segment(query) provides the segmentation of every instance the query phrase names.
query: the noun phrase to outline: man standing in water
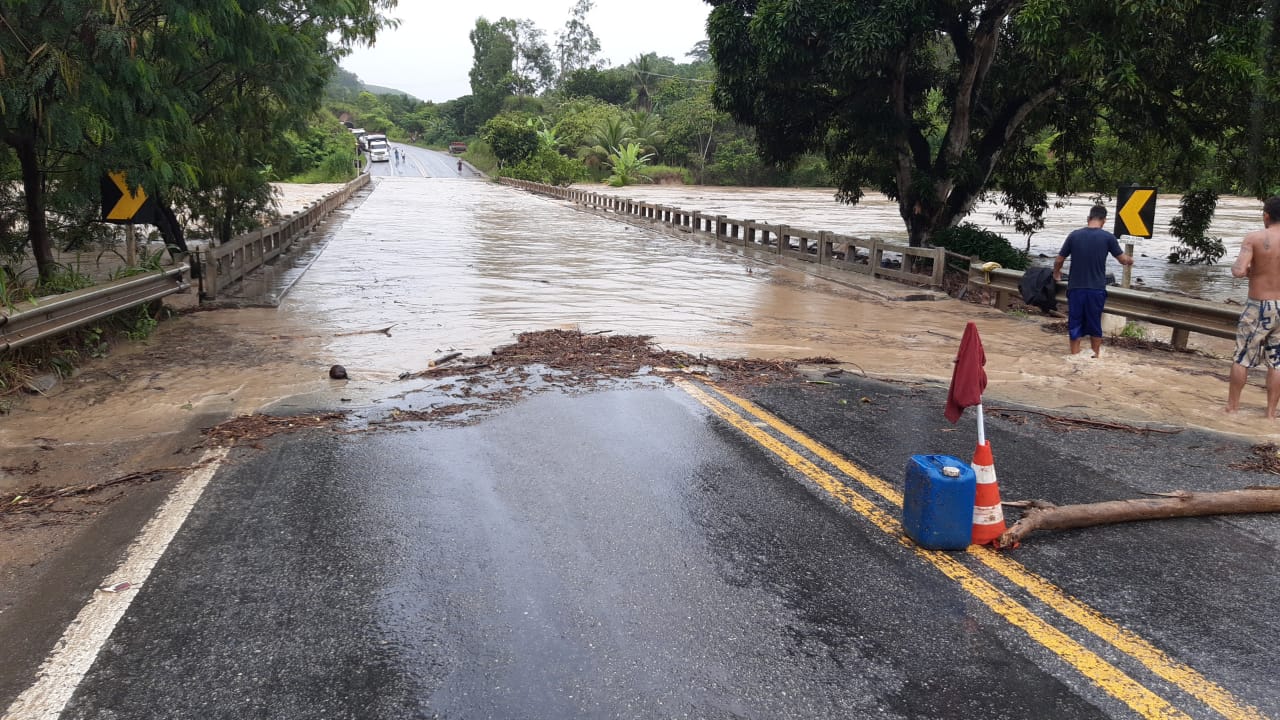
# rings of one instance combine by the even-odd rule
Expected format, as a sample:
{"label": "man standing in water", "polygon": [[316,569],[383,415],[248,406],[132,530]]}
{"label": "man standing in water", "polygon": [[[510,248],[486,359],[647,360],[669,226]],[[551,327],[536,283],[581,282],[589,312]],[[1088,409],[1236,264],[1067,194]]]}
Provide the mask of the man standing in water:
{"label": "man standing in water", "polygon": [[1267,396],[1266,417],[1274,419],[1280,397],[1280,196],[1274,196],[1265,201],[1263,211],[1264,228],[1244,236],[1239,254],[1231,269],[1233,277],[1249,277],[1248,299],[1238,321],[1235,353],[1229,377],[1229,390],[1226,412],[1233,413],[1238,410],[1241,392],[1247,381],[1248,369],[1261,364],[1267,368],[1266,384]]}
{"label": "man standing in water", "polygon": [[1105,270],[1107,254],[1113,255],[1122,265],[1133,265],[1133,258],[1122,251],[1115,236],[1103,228],[1107,215],[1106,207],[1095,205],[1089,211],[1086,227],[1075,230],[1068,235],[1054,263],[1053,276],[1055,282],[1060,282],[1063,265],[1068,256],[1073,258],[1068,283],[1068,325],[1071,354],[1080,353],[1082,336],[1089,335],[1094,358],[1099,357],[1102,343],[1101,317],[1107,296]]}

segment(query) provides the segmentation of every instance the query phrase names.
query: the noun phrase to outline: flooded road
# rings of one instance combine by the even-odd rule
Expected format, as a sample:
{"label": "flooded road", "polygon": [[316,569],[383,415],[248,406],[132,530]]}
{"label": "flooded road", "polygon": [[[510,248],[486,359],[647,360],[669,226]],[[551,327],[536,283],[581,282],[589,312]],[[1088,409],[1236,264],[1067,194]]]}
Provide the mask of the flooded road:
{"label": "flooded road", "polygon": [[[869,193],[854,207],[835,202],[832,190],[811,188],[748,188],[663,186],[643,185],[620,188],[601,186],[579,186],[585,189],[715,214],[865,237],[878,237],[906,242],[906,232],[895,202],[878,193]],[[1168,222],[1177,214],[1180,195],[1160,195],[1157,199],[1156,219],[1153,239],[1122,238],[1122,242],[1134,242],[1134,282],[1151,288],[1176,291],[1212,300],[1245,299],[1248,281],[1232,278],[1229,270],[1244,234],[1261,228],[1261,202],[1251,198],[1221,197],[1208,234],[1221,238],[1228,252],[1215,265],[1169,265],[1166,258],[1178,244],[1168,229]],[[1029,249],[1035,265],[1050,265],[1068,232],[1083,226],[1093,197],[1074,196],[1063,199],[1063,207],[1049,206],[1045,227],[1031,238]],[[1026,237],[995,218],[1000,206],[988,201],[966,220],[1003,234],[1016,249],[1028,249]],[[1108,202],[1110,216],[1106,226],[1110,230],[1114,222],[1114,200]],[[1112,269],[1119,279],[1119,267],[1113,265]]]}
{"label": "flooded road", "polygon": [[[718,247],[588,214],[563,203],[476,180],[378,178],[374,189],[343,225],[281,306],[279,320],[312,329],[301,341],[320,363],[341,363],[360,381],[347,392],[384,393],[401,373],[423,370],[431,360],[447,353],[482,354],[530,329],[565,328],[652,336],[664,347],[721,357],[833,357],[870,376],[948,382],[960,335],[967,320],[978,320],[987,353],[990,397],[1081,413],[1136,421],[1179,422],[1253,436],[1274,436],[1274,424],[1263,424],[1256,390],[1246,389],[1246,410],[1236,417],[1222,415],[1227,362],[1213,357],[1107,349],[1100,360],[1066,354],[1066,337],[1040,331],[1049,318],[1014,316],[955,300],[900,302],[905,285],[834,275],[827,280],[738,248]],[[1191,346],[1223,358],[1230,349],[1224,342],[1193,335]],[[372,332],[390,326],[390,335]]]}

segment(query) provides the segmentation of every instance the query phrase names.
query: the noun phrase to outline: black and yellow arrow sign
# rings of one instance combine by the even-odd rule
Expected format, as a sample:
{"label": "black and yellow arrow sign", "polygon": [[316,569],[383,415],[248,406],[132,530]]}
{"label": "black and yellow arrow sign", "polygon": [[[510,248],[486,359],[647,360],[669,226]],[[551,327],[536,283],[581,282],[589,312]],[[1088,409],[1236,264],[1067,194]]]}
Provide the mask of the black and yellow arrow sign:
{"label": "black and yellow arrow sign", "polygon": [[1114,234],[1118,236],[1126,235],[1151,239],[1153,232],[1157,187],[1122,186],[1117,191],[1117,207]]}
{"label": "black and yellow arrow sign", "polygon": [[102,197],[102,220],[111,223],[123,224],[130,223],[153,224],[156,212],[155,204],[139,186],[134,192],[129,189],[125,173],[115,172],[104,176],[101,183]]}

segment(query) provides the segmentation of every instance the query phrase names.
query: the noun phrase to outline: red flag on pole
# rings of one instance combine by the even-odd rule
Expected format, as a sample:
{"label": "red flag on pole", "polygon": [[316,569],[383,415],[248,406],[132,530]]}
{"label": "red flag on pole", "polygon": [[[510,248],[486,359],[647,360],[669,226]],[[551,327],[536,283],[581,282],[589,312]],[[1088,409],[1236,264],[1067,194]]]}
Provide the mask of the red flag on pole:
{"label": "red flag on pole", "polygon": [[962,415],[964,408],[981,404],[981,397],[988,381],[984,370],[985,355],[975,322],[969,322],[964,332],[957,356],[944,414],[950,422],[956,423]]}

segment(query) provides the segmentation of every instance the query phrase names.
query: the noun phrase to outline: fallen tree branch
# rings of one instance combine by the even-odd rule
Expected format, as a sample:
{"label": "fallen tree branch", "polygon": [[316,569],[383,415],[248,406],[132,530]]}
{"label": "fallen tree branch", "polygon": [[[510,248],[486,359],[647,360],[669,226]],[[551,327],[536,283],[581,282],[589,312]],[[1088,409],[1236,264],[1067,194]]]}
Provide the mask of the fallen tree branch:
{"label": "fallen tree branch", "polygon": [[1010,506],[1027,508],[1026,513],[995,542],[999,548],[1016,547],[1026,536],[1038,531],[1069,529],[1144,520],[1236,514],[1280,512],[1280,486],[1255,486],[1229,491],[1199,493],[1180,490],[1168,493],[1152,493],[1158,497],[1059,506],[1042,500],[1022,501],[1003,503]]}
{"label": "fallen tree branch", "polygon": [[1055,415],[1040,411],[999,407],[992,407],[985,410],[991,413],[1032,414],[1044,417],[1048,423],[1061,425],[1085,427],[1095,429],[1109,429],[1137,433],[1177,434],[1182,432],[1183,428],[1163,429],[1137,426],[1118,423]]}

